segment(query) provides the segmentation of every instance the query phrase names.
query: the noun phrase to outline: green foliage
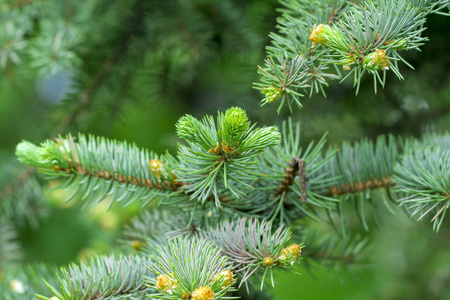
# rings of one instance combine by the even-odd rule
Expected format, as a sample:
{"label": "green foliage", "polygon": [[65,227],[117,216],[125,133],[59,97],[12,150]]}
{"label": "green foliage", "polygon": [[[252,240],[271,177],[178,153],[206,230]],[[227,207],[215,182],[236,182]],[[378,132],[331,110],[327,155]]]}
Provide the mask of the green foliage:
{"label": "green foliage", "polygon": [[446,213],[450,205],[450,151],[446,148],[438,148],[432,149],[428,148],[424,149],[415,149],[406,153],[401,160],[395,167],[395,174],[394,181],[397,185],[395,189],[403,195],[399,200],[400,205],[404,206],[411,212],[411,216],[420,221],[427,216],[432,215],[433,229],[438,231],[442,224]]}
{"label": "green foliage", "polygon": [[193,117],[188,115],[181,118],[177,124],[177,134],[188,142],[188,146],[180,145],[178,156],[180,162],[176,169],[176,173],[179,177],[179,181],[188,183],[182,189],[190,194],[190,199],[197,199],[204,204],[212,195],[216,205],[220,206],[219,193],[224,189],[230,191],[233,196],[238,199],[242,198],[248,190],[252,189],[251,183],[256,179],[255,173],[257,161],[256,157],[266,148],[280,143],[280,135],[276,127],[255,128],[255,125],[250,126],[245,110],[235,107],[227,110],[224,114],[219,112],[216,125],[212,116],[205,116],[201,122]]}
{"label": "green foliage", "polygon": [[222,249],[222,254],[226,256],[233,264],[233,268],[237,270],[241,276],[240,286],[248,280],[253,275],[257,272],[262,274],[261,285],[262,290],[266,275],[269,274],[272,286],[274,286],[272,266],[289,267],[300,257],[300,246],[296,245],[297,249],[296,255],[286,254],[285,248],[290,238],[291,233],[289,229],[285,229],[281,225],[277,230],[272,233],[272,223],[263,221],[253,220],[248,220],[244,217],[234,222],[226,222],[214,229],[207,231],[204,235],[207,239],[211,240]]}
{"label": "green foliage", "polygon": [[234,281],[233,275],[230,270],[228,259],[220,254],[220,249],[214,246],[211,242],[204,239],[187,239],[179,238],[169,242],[168,244],[157,248],[158,255],[153,254],[154,263],[150,264],[150,268],[155,274],[155,276],[146,276],[145,279],[148,286],[157,291],[150,297],[164,299],[220,299],[227,293]]}
{"label": "green foliage", "polygon": [[[92,259],[88,264],[82,262],[80,265],[73,264],[68,269],[62,268],[60,273],[57,277],[60,290],[56,289],[51,283],[46,283],[52,294],[61,300],[90,299],[120,299],[126,297],[139,297],[143,298],[145,294],[150,293],[150,290],[144,285],[143,276],[153,276],[146,266],[150,263],[148,259],[142,257],[134,256],[114,258],[113,256],[103,256]],[[50,300],[50,297],[46,297],[41,295],[40,298]]]}
{"label": "green foliage", "polygon": [[87,205],[94,205],[111,195],[111,205],[115,202],[126,201],[123,206],[138,200],[148,203],[156,197],[163,196],[165,191],[173,190],[176,185],[174,174],[166,172],[164,165],[174,165],[174,158],[168,154],[160,156],[148,151],[139,149],[134,145],[130,145],[102,138],[86,137],[80,133],[77,144],[70,135],[65,138],[61,138],[56,142],[48,140],[38,147],[28,142],[22,142],[17,146],[16,153],[19,160],[32,166],[37,166],[40,172],[45,174],[48,179],[58,179],[63,181],[60,188],[73,189],[73,195],[66,200],[68,201],[78,193],[82,193]]}
{"label": "green foliage", "polygon": [[[195,0],[186,2],[156,1],[29,1],[7,0],[0,8],[0,66],[4,72],[3,83],[19,77],[24,85],[34,86],[34,79],[45,80],[48,74],[70,74],[72,87],[60,105],[37,103],[26,108],[35,116],[29,121],[25,110],[20,109],[20,125],[39,127],[38,134],[20,134],[36,140],[70,130],[92,132],[96,135],[60,136],[37,145],[24,141],[17,145],[16,154],[22,166],[8,157],[0,162],[0,293],[7,299],[29,299],[38,294],[43,299],[142,299],[146,298],[208,300],[223,298],[266,299],[269,293],[249,291],[252,285],[262,290],[267,283],[275,285],[274,270],[314,269],[318,265],[354,273],[364,268],[368,258],[380,262],[370,249],[366,232],[374,224],[389,218],[384,208],[376,209],[381,201],[389,211],[392,204],[402,206],[415,220],[431,220],[435,231],[445,234],[445,215],[449,205],[450,136],[431,132],[418,139],[403,139],[386,133],[422,125],[419,102],[427,106],[431,101],[424,90],[417,94],[406,85],[385,97],[394,108],[391,114],[402,114],[392,126],[360,130],[344,117],[335,130],[329,121],[331,114],[342,114],[354,120],[361,114],[358,105],[375,113],[376,124],[389,124],[391,115],[365,98],[346,106],[339,104],[348,87],[333,88],[333,98],[316,111],[305,106],[301,131],[299,123],[287,120],[279,131],[275,126],[258,128],[250,122],[245,110],[234,105],[245,106],[253,119],[266,119],[251,107],[248,82],[255,80],[246,66],[262,61],[257,49],[262,49],[271,21],[262,17],[273,9],[271,1]],[[432,13],[443,14],[449,4],[448,0],[372,1],[282,0],[276,33],[271,33],[265,64],[257,70],[262,79],[253,86],[265,95],[261,105],[278,102],[278,114],[286,104],[292,114],[294,106],[303,107],[300,97],[324,92],[330,80],[352,78],[357,92],[364,87],[364,73],[372,74],[375,90],[379,81],[384,88],[391,72],[401,79],[405,76],[402,64],[415,65],[409,50],[419,50],[427,39],[424,34],[426,20]],[[85,206],[93,206],[104,200],[125,205],[141,202],[143,206],[155,201],[126,225],[119,249],[107,249],[108,253],[124,252],[115,258],[109,254],[63,268],[56,274],[52,267],[16,267],[21,263],[15,229],[30,223],[36,227],[46,204],[41,192],[46,189],[36,169],[64,192],[50,196],[68,201],[79,196]],[[154,147],[165,147],[175,136],[162,142],[152,136],[153,131],[161,134],[161,123],[175,123],[159,103],[169,103],[175,107],[181,103],[190,109],[213,110],[225,103],[232,108],[198,119],[188,113],[176,123],[177,135],[187,143],[178,146],[178,156],[160,155],[127,143],[101,137],[112,136],[141,139]],[[140,126],[138,130],[127,127],[118,133],[115,122],[120,114],[142,110],[142,99],[158,116],[133,113],[128,117]],[[423,114],[425,119],[445,114],[448,109],[444,88],[436,97],[442,106]],[[354,142],[340,142],[339,128],[345,138],[353,139],[352,130],[371,136]],[[434,65],[429,65],[434,82],[427,90],[441,83],[437,78],[446,72],[435,73]],[[354,214],[347,213],[348,205],[354,205],[360,222],[353,222]],[[56,113],[55,125],[43,111]],[[327,146],[326,136],[340,144]],[[331,128],[330,136],[322,135],[325,127]],[[0,119],[10,113],[1,107]],[[292,231],[296,244],[289,245]],[[415,239],[420,243],[428,243],[427,239]],[[165,204],[164,210],[152,204]],[[413,119],[408,112],[419,112]],[[38,98],[30,94],[19,98]],[[363,234],[346,235],[355,230]],[[413,84],[419,91],[423,85]],[[129,217],[125,211],[120,219]],[[140,124],[146,118],[152,122]]]}
{"label": "green foliage", "polygon": [[[265,68],[260,67],[261,81],[257,86],[266,96],[262,101],[262,105],[276,101],[281,98],[278,113],[280,113],[287,95],[289,95],[288,104],[291,112],[291,102],[295,102],[301,108],[300,97],[309,85],[311,97],[313,92],[325,94],[324,86],[328,85],[326,78],[344,80],[352,75],[357,94],[363,77],[366,72],[373,76],[375,94],[378,81],[384,88],[386,81],[386,73],[389,69],[400,79],[404,79],[399,70],[398,62],[402,62],[411,68],[413,68],[398,52],[406,50],[418,50],[428,38],[422,36],[427,15],[437,13],[449,4],[447,0],[431,1],[416,1],[412,3],[407,0],[359,1],[355,3],[348,1],[332,1],[324,0],[310,1],[292,0],[280,2],[284,5],[282,17],[278,21],[278,34],[271,34],[272,45],[267,48],[268,57]],[[333,65],[336,72],[326,71],[326,65]],[[337,66],[340,65],[349,73],[342,75]],[[279,58],[276,63],[273,58]]]}

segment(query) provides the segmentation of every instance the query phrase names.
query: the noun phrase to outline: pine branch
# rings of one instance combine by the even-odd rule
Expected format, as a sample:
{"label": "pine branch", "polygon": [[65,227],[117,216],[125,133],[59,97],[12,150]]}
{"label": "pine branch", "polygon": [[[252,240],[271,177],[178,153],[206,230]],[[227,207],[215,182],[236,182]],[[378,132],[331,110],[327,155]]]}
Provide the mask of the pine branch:
{"label": "pine branch", "polygon": [[201,234],[213,242],[222,249],[222,254],[226,256],[233,264],[233,268],[240,276],[240,282],[239,287],[245,282],[248,290],[247,280],[253,275],[262,276],[260,280],[261,289],[263,287],[266,275],[270,276],[272,286],[274,286],[272,266],[284,268],[291,267],[299,258],[301,251],[301,246],[295,244],[285,247],[289,240],[291,233],[289,229],[285,229],[281,225],[276,231],[272,232],[272,224],[269,222],[254,220],[248,220],[244,217],[234,222],[225,222],[216,228]]}
{"label": "pine branch", "polygon": [[435,231],[439,231],[444,219],[447,210],[450,206],[450,152],[447,148],[433,147],[435,148],[416,149],[412,149],[404,155],[402,160],[396,165],[395,169],[396,175],[394,180],[397,185],[396,189],[402,195],[399,201],[400,205],[406,206],[411,212],[411,216],[419,221],[430,215],[432,216],[433,228]]}
{"label": "pine branch", "polygon": [[66,139],[60,138],[56,142],[48,140],[38,147],[28,142],[23,142],[17,146],[16,153],[20,161],[32,166],[38,167],[40,172],[44,173],[48,179],[56,179],[63,180],[61,187],[69,189],[73,187],[75,191],[67,201],[80,192],[84,193],[83,199],[89,204],[94,205],[108,196],[112,196],[111,203],[127,199],[125,205],[139,199],[149,202],[156,197],[167,195],[167,192],[176,190],[179,183],[175,181],[176,177],[172,173],[170,166],[174,164],[174,159],[168,154],[160,156],[148,151],[139,149],[134,145],[129,145],[123,142],[112,141],[102,138],[86,137],[80,134],[76,144],[70,134]]}
{"label": "pine branch", "polygon": [[[384,87],[386,79],[386,71],[391,70],[399,79],[403,79],[397,63],[402,62],[409,67],[413,68],[399,53],[404,50],[417,50],[428,39],[422,36],[427,15],[440,12],[448,5],[448,0],[430,1],[389,0],[377,1],[360,1],[356,3],[348,1],[337,1],[331,2],[326,0],[308,1],[290,0],[292,1],[281,1],[283,15],[278,21],[279,34],[271,33],[272,45],[268,47],[266,65],[269,69],[260,68],[261,83],[254,84],[267,96],[262,100],[262,105],[281,99],[278,114],[286,101],[292,111],[290,103],[295,102],[301,108],[300,97],[309,85],[311,94],[320,92],[325,96],[324,86],[328,86],[327,79],[341,78],[341,82],[347,78],[353,76],[357,94],[363,74],[368,73],[373,76],[375,94],[378,82]],[[286,87],[283,80],[289,77],[279,71],[274,75],[275,70],[281,70],[289,58],[302,59],[302,76],[294,80]],[[285,60],[274,63],[273,58],[284,54]],[[335,72],[326,71],[326,65],[334,65]],[[342,65],[347,74],[342,75],[337,65]],[[290,99],[285,101],[285,90],[290,92]],[[311,33],[308,38],[308,27]]]}
{"label": "pine branch", "polygon": [[272,196],[272,198],[276,198],[280,196],[284,193],[290,192],[290,186],[292,186],[294,182],[294,178],[298,175],[301,189],[301,199],[303,202],[307,202],[306,174],[306,170],[305,161],[297,158],[293,158],[289,163],[286,169],[285,175],[281,183],[280,187],[276,190]]}
{"label": "pine branch", "polygon": [[[73,264],[68,269],[62,268],[60,273],[57,277],[60,289],[59,291],[53,286],[47,283],[47,286],[55,297],[61,300],[73,300],[84,299],[88,300],[101,299],[117,299],[125,297],[149,295],[151,292],[148,287],[144,285],[143,277],[154,275],[147,268],[150,263],[149,259],[136,256],[122,256],[117,258],[105,256],[92,259],[88,264],[81,262],[80,265]],[[50,297],[39,295],[40,299],[51,300]]]}
{"label": "pine branch", "polygon": [[234,276],[230,269],[230,265],[227,258],[220,255],[220,249],[216,247],[210,242],[203,239],[193,239],[179,238],[169,242],[168,244],[157,248],[158,255],[153,255],[154,262],[150,267],[156,276],[145,276],[146,284],[157,292],[149,297],[163,299],[191,299],[195,300],[208,299],[220,299],[231,289],[235,281]]}
{"label": "pine branch", "polygon": [[219,112],[216,125],[212,116],[207,116],[201,121],[189,115],[180,118],[177,124],[177,134],[188,142],[188,146],[181,145],[178,155],[180,162],[176,170],[179,180],[189,183],[182,187],[184,191],[190,194],[190,199],[196,199],[204,203],[213,195],[217,207],[222,206],[219,196],[221,191],[230,192],[235,199],[242,199],[247,191],[252,189],[251,183],[256,179],[256,174],[257,155],[261,154],[266,148],[280,143],[280,135],[276,127],[255,128],[255,124],[251,126],[246,113],[242,108],[234,107],[229,109],[224,113]]}

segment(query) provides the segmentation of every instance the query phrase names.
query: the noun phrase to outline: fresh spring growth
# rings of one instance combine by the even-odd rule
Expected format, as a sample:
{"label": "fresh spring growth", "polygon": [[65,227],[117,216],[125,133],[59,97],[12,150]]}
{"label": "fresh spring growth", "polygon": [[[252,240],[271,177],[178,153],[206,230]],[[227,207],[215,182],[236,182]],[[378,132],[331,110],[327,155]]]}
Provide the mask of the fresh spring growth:
{"label": "fresh spring growth", "polygon": [[283,265],[291,265],[291,266],[297,261],[301,254],[301,246],[297,244],[293,244],[287,247],[288,248],[283,249],[277,260],[277,262]]}
{"label": "fresh spring growth", "polygon": [[324,44],[327,40],[327,36],[326,36],[324,28],[329,27],[328,25],[320,24],[318,26],[314,25],[313,30],[312,28],[311,33],[309,39],[310,40],[313,42],[313,47],[314,47],[318,44]]}
{"label": "fresh spring growth", "polygon": [[391,46],[391,49],[396,50],[402,50],[406,48],[407,46],[407,41],[403,38],[396,40],[386,41],[385,44],[387,46]]}
{"label": "fresh spring growth", "polygon": [[265,97],[262,101],[263,101],[263,104],[271,103],[276,101],[284,96],[285,92],[284,90],[278,87],[274,86],[270,86],[262,89],[262,93],[266,96]]}
{"label": "fresh spring growth", "polygon": [[228,109],[225,114],[219,113],[218,121],[221,135],[222,139],[221,147],[224,152],[228,153],[232,153],[237,147],[242,138],[242,136],[246,133],[250,126],[246,112],[241,108],[237,107],[233,107]]}
{"label": "fresh spring growth", "polygon": [[16,155],[21,162],[32,166],[40,168],[47,169],[51,167],[55,169],[68,169],[72,167],[68,161],[68,157],[69,158],[64,149],[64,146],[55,142],[51,140],[46,140],[48,141],[43,142],[40,147],[37,146],[32,143],[27,141],[23,141],[16,146]]}
{"label": "fresh spring growth", "polygon": [[178,135],[187,141],[188,145],[180,147],[178,157],[180,162],[175,172],[180,182],[188,183],[182,187],[190,195],[190,199],[195,199],[203,203],[213,195],[216,206],[220,206],[219,192],[227,189],[238,199],[245,195],[248,190],[252,189],[252,183],[255,179],[257,161],[256,157],[268,147],[275,146],[281,142],[281,135],[276,127],[255,128],[255,124],[251,125],[246,113],[242,108],[232,107],[224,113],[219,112],[215,123],[213,116],[206,116],[200,121],[189,115],[183,116],[176,125]]}
{"label": "fresh spring growth", "polygon": [[216,299],[213,297],[215,296],[213,291],[208,287],[201,287],[197,289],[192,293],[192,300],[212,300]]}
{"label": "fresh spring growth", "polygon": [[334,26],[325,25],[320,23],[317,27],[315,24],[311,32],[309,39],[312,43],[312,48],[314,48],[318,45],[323,45],[333,49],[339,52],[345,52],[348,48],[347,44],[344,37],[339,29]]}
{"label": "fresh spring growth", "polygon": [[270,257],[265,257],[263,260],[263,265],[270,268],[274,264],[274,260]]}
{"label": "fresh spring growth", "polygon": [[221,285],[220,286],[222,290],[226,289],[230,287],[234,280],[232,271],[228,269],[223,271],[222,271],[219,273],[213,276],[213,277],[209,283]]}
{"label": "fresh spring growth", "polygon": [[177,280],[173,278],[173,273],[171,273],[170,276],[163,274],[165,275],[159,275],[157,278],[156,284],[156,288],[161,292],[170,294],[174,293],[171,291],[178,286],[179,286]]}
{"label": "fresh spring growth", "polygon": [[375,51],[369,54],[364,58],[363,62],[363,66],[369,70],[371,71],[382,70],[388,70],[391,65],[391,64],[387,57],[386,52],[385,50],[380,49],[376,49]]}

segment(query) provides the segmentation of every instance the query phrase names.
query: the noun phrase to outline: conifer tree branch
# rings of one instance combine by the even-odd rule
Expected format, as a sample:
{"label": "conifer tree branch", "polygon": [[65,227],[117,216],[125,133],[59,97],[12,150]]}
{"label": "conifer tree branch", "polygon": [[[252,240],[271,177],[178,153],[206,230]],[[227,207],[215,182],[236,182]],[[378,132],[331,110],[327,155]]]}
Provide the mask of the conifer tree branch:
{"label": "conifer tree branch", "polygon": [[[427,39],[422,36],[427,15],[440,12],[448,4],[448,0],[428,1],[393,0],[373,1],[336,1],[331,3],[325,0],[312,1],[291,0],[293,1],[281,1],[283,15],[278,21],[279,33],[271,33],[272,45],[267,48],[266,68],[260,68],[261,82],[254,85],[265,95],[262,105],[279,100],[278,114],[286,102],[292,113],[291,102],[296,104],[301,108],[300,98],[308,86],[311,94],[320,92],[325,96],[324,86],[328,86],[327,79],[341,79],[341,81],[353,76],[357,94],[363,74],[368,73],[373,76],[375,94],[378,82],[384,88],[387,70],[391,70],[399,79],[403,79],[398,66],[399,61],[405,63],[408,67],[413,68],[399,53],[404,50],[417,50]],[[286,84],[281,71],[287,60],[302,59],[302,76]],[[335,72],[326,71],[326,65],[334,66]],[[350,71],[343,76],[337,65],[342,65],[344,71]],[[273,58],[282,55],[285,59],[274,62]],[[285,91],[290,91],[287,100]]]}
{"label": "conifer tree branch", "polygon": [[[57,277],[60,289],[59,291],[53,285],[46,283],[52,294],[61,300],[73,300],[84,299],[89,300],[144,296],[151,294],[151,290],[144,284],[144,276],[153,276],[153,274],[148,268],[150,263],[149,259],[137,256],[122,256],[118,258],[104,256],[92,259],[88,264],[81,262],[80,265],[73,264],[67,268],[62,268],[60,273]],[[39,295],[40,299],[50,300],[50,297]]]}
{"label": "conifer tree branch", "polygon": [[26,164],[36,167],[50,179],[62,179],[64,188],[74,187],[75,191],[71,197],[82,191],[88,203],[94,204],[102,200],[108,195],[112,195],[112,202],[119,201],[128,196],[127,203],[140,199],[150,201],[156,197],[165,195],[169,191],[175,191],[180,184],[176,180],[171,168],[175,163],[173,158],[168,154],[160,156],[145,150],[140,150],[136,146],[100,138],[91,137],[87,139],[84,135],[79,134],[77,144],[70,135],[65,138],[60,137],[57,142],[48,140],[38,147],[28,142],[23,142],[18,145],[16,153],[19,159]]}
{"label": "conifer tree branch", "polygon": [[298,244],[294,244],[287,246],[291,234],[290,229],[280,226],[276,231],[272,231],[272,224],[269,222],[254,220],[248,220],[244,217],[236,221],[231,223],[227,221],[216,228],[208,231],[202,234],[208,239],[212,241],[222,249],[222,254],[226,256],[234,265],[233,269],[241,275],[239,287],[252,277],[258,273],[262,278],[260,284],[262,289],[266,275],[270,277],[273,286],[273,276],[272,267],[277,266],[283,268],[290,267],[300,258],[301,248]]}

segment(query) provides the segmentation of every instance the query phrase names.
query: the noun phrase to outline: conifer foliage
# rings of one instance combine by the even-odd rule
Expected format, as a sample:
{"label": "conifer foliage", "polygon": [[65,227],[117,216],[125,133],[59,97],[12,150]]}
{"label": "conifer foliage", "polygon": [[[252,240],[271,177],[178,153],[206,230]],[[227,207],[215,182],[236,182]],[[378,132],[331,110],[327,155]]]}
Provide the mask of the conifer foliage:
{"label": "conifer foliage", "polygon": [[[18,183],[6,185],[0,200],[0,214],[7,216],[8,222],[0,221],[0,292],[12,299],[29,299],[35,297],[48,300],[95,299],[189,299],[196,300],[235,299],[245,293],[258,298],[258,292],[276,285],[275,269],[294,272],[298,266],[311,269],[316,264],[352,272],[363,266],[372,253],[369,238],[345,233],[346,217],[343,207],[352,202],[362,227],[368,231],[367,210],[375,210],[372,204],[379,201],[389,210],[392,205],[401,206],[415,220],[429,220],[436,232],[442,228],[450,202],[450,133],[430,134],[417,138],[402,139],[391,135],[334,145],[328,143],[326,134],[317,141],[304,141],[300,125],[289,118],[279,125],[266,126],[252,122],[244,108],[234,106],[199,119],[189,114],[180,117],[174,128],[181,142],[176,153],[159,154],[130,143],[82,133],[51,137],[38,145],[24,140],[17,145],[15,155],[22,164],[5,165],[13,174],[23,172]],[[378,84],[386,85],[386,72],[392,72],[401,80],[400,63],[412,67],[402,56],[405,51],[416,50],[428,39],[424,36],[427,15],[434,13],[447,14],[448,0],[388,0],[376,1],[280,0],[281,12],[276,33],[272,33],[264,66],[257,69],[262,79],[253,85],[264,94],[261,105],[279,102],[278,114],[287,106],[292,113],[294,104],[302,108],[301,98],[305,94],[324,93],[330,79],[344,80],[352,76],[357,94],[364,74],[372,75],[376,93]],[[100,27],[113,28],[114,14],[122,9],[124,19],[133,21],[128,29],[117,28],[117,33],[126,45],[115,48],[96,75],[83,68],[83,59],[91,59],[82,44],[93,46],[106,41],[100,35],[86,35],[84,20],[100,9],[101,1],[86,2],[86,8],[75,3],[75,12],[48,12],[52,1],[8,1],[0,13],[4,18],[4,31],[0,32],[0,66],[8,73],[22,64],[33,65],[41,74],[54,73],[67,68],[80,72],[79,90],[68,96],[63,106],[69,116],[59,127],[64,131],[77,121],[78,113],[90,110],[89,98],[118,83],[109,72],[116,67],[118,77],[133,76],[126,62],[136,62],[136,56],[147,48],[139,39],[154,33],[164,49],[181,42],[181,49],[196,41],[188,32],[165,40],[157,35],[158,24],[150,26],[148,22],[158,23],[146,1],[113,2],[102,18]],[[32,222],[38,213],[25,213],[28,207],[39,208],[45,200],[32,196],[40,194],[43,180],[60,183],[56,188],[71,192],[65,201],[81,200],[86,210],[106,200],[110,206],[125,206],[138,202],[142,210],[124,230],[121,246],[86,262],[75,263],[57,270],[53,266],[29,265],[21,275],[7,274],[21,261],[13,222],[19,215]],[[179,53],[176,67],[188,69],[206,58],[198,56],[196,62],[189,62]],[[313,226],[313,221],[335,229],[331,232],[322,232]],[[123,94],[131,93],[131,81],[123,83],[120,90]],[[165,11],[170,4],[157,4],[153,11]],[[193,14],[199,21],[188,25],[204,28],[199,14]],[[187,7],[196,1],[186,1],[184,9],[198,12],[198,7]],[[224,1],[224,11],[233,1]],[[52,20],[53,13],[59,17],[58,21]],[[29,20],[30,14],[39,26]],[[113,108],[118,102],[107,103]]]}

